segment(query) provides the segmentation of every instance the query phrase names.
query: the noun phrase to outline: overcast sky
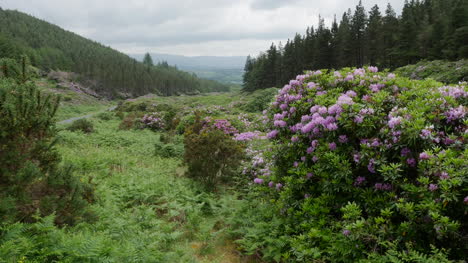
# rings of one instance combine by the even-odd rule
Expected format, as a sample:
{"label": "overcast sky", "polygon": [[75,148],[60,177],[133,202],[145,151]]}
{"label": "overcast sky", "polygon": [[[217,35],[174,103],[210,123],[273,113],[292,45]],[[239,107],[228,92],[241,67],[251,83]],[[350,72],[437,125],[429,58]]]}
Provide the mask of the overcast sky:
{"label": "overcast sky", "polygon": [[[175,54],[193,56],[204,55],[227,56],[245,56],[249,54],[255,55],[269,47],[272,42],[285,41],[297,32],[303,34],[307,26],[317,25],[319,13],[326,19],[327,25],[331,22],[335,13],[339,19],[348,8],[354,9],[359,0],[179,0],[175,1],[165,0],[0,0],[0,7],[7,9],[17,9],[104,44],[126,53],[143,53],[147,52]],[[379,5],[383,13],[389,1],[399,15],[405,0],[362,0],[367,11],[375,4]]]}

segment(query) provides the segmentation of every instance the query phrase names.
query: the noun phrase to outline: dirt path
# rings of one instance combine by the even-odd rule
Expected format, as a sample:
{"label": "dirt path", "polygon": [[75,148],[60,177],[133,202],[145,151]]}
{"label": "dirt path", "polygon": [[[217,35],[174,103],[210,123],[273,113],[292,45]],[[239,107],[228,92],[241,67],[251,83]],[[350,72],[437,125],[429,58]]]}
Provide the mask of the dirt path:
{"label": "dirt path", "polygon": [[70,119],[59,121],[61,122],[57,122],[57,124],[63,124],[72,123],[72,122],[80,119],[84,119],[89,118],[99,113],[106,111],[111,111],[117,108],[117,106],[113,106],[107,109],[102,111],[96,112],[82,116],[70,118]]}

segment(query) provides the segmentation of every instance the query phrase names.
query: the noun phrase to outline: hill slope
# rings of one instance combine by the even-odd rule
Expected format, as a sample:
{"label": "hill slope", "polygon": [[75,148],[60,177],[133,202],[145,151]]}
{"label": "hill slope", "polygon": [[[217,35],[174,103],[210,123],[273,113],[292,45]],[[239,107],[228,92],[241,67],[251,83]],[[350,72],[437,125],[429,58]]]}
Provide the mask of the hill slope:
{"label": "hill slope", "polygon": [[5,10],[0,9],[0,57],[9,57],[16,58],[21,54],[27,54],[31,60],[32,64],[46,70],[57,69],[79,73],[82,77],[95,80],[94,88],[98,93],[113,96],[120,92],[131,94],[135,96],[150,93],[160,93],[166,95],[171,95],[179,93],[188,93],[199,91],[228,89],[224,85],[200,79],[192,74],[180,71],[173,67],[163,66],[147,66],[122,53],[63,29],[57,26],[17,11]]}

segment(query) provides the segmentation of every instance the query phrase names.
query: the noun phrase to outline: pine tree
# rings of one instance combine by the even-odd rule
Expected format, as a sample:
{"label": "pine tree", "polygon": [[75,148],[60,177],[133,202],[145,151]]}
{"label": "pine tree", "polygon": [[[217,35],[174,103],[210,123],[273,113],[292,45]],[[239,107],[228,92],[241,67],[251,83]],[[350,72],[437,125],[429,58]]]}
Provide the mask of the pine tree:
{"label": "pine tree", "polygon": [[368,26],[366,31],[368,47],[367,51],[368,61],[369,65],[375,65],[382,66],[383,55],[382,51],[384,50],[383,38],[382,34],[383,24],[382,18],[378,5],[374,5],[369,13],[369,21]]}
{"label": "pine tree", "polygon": [[352,39],[350,19],[351,10],[349,10],[343,14],[342,19],[340,23],[338,28],[338,32],[336,37],[337,59],[337,67],[339,68],[344,67],[351,66],[353,62],[352,59],[352,45],[351,41]]}
{"label": "pine tree", "polygon": [[366,12],[361,0],[360,0],[358,5],[357,5],[353,16],[351,21],[352,43],[352,48],[354,55],[354,65],[359,67],[365,65],[365,52],[366,48],[365,37],[365,33],[367,22],[367,17]]}
{"label": "pine tree", "polygon": [[145,65],[148,67],[150,67],[154,66],[154,65],[151,55],[148,53],[147,52],[144,56],[143,63]]}
{"label": "pine tree", "polygon": [[388,3],[383,19],[382,30],[382,42],[383,47],[382,58],[382,66],[389,68],[394,67],[396,61],[395,56],[396,58],[396,48],[398,40],[397,36],[398,28],[398,19],[395,12],[390,3]]}

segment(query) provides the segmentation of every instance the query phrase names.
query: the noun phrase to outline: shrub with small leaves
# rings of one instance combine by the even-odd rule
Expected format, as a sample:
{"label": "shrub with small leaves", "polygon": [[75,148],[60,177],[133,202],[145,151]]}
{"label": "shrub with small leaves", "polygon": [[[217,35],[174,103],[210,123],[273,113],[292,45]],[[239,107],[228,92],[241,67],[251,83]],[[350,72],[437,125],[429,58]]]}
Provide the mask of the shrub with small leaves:
{"label": "shrub with small leaves", "polygon": [[227,122],[219,122],[203,121],[200,115],[197,114],[193,125],[186,129],[184,141],[185,152],[184,156],[184,160],[188,167],[187,175],[202,182],[208,189],[215,189],[219,183],[228,182],[232,179],[244,156],[243,151],[243,143],[233,140],[232,133],[234,130]]}
{"label": "shrub with small leaves", "polygon": [[87,119],[83,118],[84,119],[79,119],[74,121],[67,129],[67,130],[75,132],[76,131],[80,131],[84,133],[91,133],[94,131],[94,127],[93,122]]}

